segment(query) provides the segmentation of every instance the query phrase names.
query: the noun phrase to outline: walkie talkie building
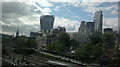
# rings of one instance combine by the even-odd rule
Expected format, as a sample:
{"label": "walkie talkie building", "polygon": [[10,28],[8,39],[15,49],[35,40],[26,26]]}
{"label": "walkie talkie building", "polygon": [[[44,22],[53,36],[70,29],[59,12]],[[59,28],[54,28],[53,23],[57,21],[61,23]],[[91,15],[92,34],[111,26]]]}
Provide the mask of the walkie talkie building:
{"label": "walkie talkie building", "polygon": [[52,29],[54,24],[54,16],[52,15],[44,15],[40,17],[40,30],[43,31],[48,31]]}

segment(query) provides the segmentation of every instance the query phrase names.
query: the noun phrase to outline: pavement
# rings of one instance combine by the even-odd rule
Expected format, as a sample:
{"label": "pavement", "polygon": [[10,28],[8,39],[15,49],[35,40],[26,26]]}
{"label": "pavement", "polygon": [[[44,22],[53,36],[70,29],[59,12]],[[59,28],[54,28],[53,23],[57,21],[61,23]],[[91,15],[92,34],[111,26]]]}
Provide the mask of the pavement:
{"label": "pavement", "polygon": [[[46,58],[35,56],[30,57],[26,57],[28,62],[30,63],[28,64],[24,63],[26,62],[22,63],[21,64],[22,58],[23,56],[18,54],[14,54],[16,53],[12,54],[12,57],[14,57],[14,61],[13,63],[13,59],[9,57],[4,58],[4,61],[10,63],[12,65],[18,66],[21,67],[30,67],[28,66],[37,67],[49,67],[47,66],[52,67],[87,67],[85,66],[84,66],[77,64],[65,62],[60,61],[56,60],[54,60]],[[17,60],[19,59],[19,65],[17,61]],[[6,65],[5,63],[4,65]]]}

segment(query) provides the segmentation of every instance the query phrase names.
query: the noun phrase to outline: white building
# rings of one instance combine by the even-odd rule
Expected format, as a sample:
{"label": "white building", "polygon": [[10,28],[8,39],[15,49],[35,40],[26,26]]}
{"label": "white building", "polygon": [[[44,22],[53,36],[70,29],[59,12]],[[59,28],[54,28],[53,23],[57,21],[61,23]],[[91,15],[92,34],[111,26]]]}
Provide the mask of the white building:
{"label": "white building", "polygon": [[38,36],[37,35],[35,39],[36,41],[38,46],[36,47],[38,48],[42,48],[46,46],[47,42],[47,35],[42,33],[41,32]]}
{"label": "white building", "polygon": [[78,42],[80,43],[84,43],[88,42],[88,35],[86,33],[86,22],[85,21],[81,21],[81,24],[79,28],[78,32],[74,33],[73,34],[72,38],[73,37],[72,39],[74,39]]}

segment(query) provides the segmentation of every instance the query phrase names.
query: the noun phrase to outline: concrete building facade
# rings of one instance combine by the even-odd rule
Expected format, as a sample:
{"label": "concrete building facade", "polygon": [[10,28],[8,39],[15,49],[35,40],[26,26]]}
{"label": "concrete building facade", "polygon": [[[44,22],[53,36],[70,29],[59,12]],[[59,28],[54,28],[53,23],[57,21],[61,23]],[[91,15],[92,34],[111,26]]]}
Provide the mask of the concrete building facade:
{"label": "concrete building facade", "polygon": [[82,36],[82,34],[86,34],[86,22],[85,21],[81,21],[81,24],[79,28],[78,33],[80,33]]}
{"label": "concrete building facade", "polygon": [[65,27],[59,27],[57,28],[51,29],[50,33],[53,34],[58,34],[60,32],[66,32],[66,31]]}
{"label": "concrete building facade", "polygon": [[86,33],[86,22],[85,21],[81,21],[81,24],[78,30],[78,32],[74,33],[73,34],[72,38],[73,36],[72,40],[73,39],[80,43],[84,43],[88,42],[88,35]]}
{"label": "concrete building facade", "polygon": [[42,49],[51,43],[57,40],[58,33],[62,32],[66,32],[66,31],[65,27],[59,27],[57,28],[51,29],[49,33],[44,32],[40,32],[42,31],[36,33],[37,35],[35,39],[37,43],[38,46],[37,47],[38,49]]}

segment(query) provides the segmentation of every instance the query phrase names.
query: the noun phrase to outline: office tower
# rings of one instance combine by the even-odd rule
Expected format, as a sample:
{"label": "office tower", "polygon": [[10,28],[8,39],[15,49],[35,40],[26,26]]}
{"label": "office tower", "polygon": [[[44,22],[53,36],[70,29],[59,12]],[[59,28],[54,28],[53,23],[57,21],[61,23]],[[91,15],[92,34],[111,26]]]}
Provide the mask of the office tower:
{"label": "office tower", "polygon": [[118,30],[120,36],[120,0],[118,3]]}
{"label": "office tower", "polygon": [[54,20],[54,16],[52,15],[44,15],[40,17],[40,30],[43,31],[49,31],[53,28]]}
{"label": "office tower", "polygon": [[118,3],[118,35],[117,40],[119,51],[120,49],[120,0]]}
{"label": "office tower", "polygon": [[98,31],[102,33],[102,28],[103,24],[102,26],[103,22],[103,18],[102,11],[97,11],[96,13],[95,11],[94,17],[95,29],[95,31]]}
{"label": "office tower", "polygon": [[87,22],[86,25],[86,34],[89,34],[94,32],[95,30],[94,22]]}
{"label": "office tower", "polygon": [[85,21],[81,21],[81,24],[79,28],[78,33],[82,34],[86,34],[86,28]]}

